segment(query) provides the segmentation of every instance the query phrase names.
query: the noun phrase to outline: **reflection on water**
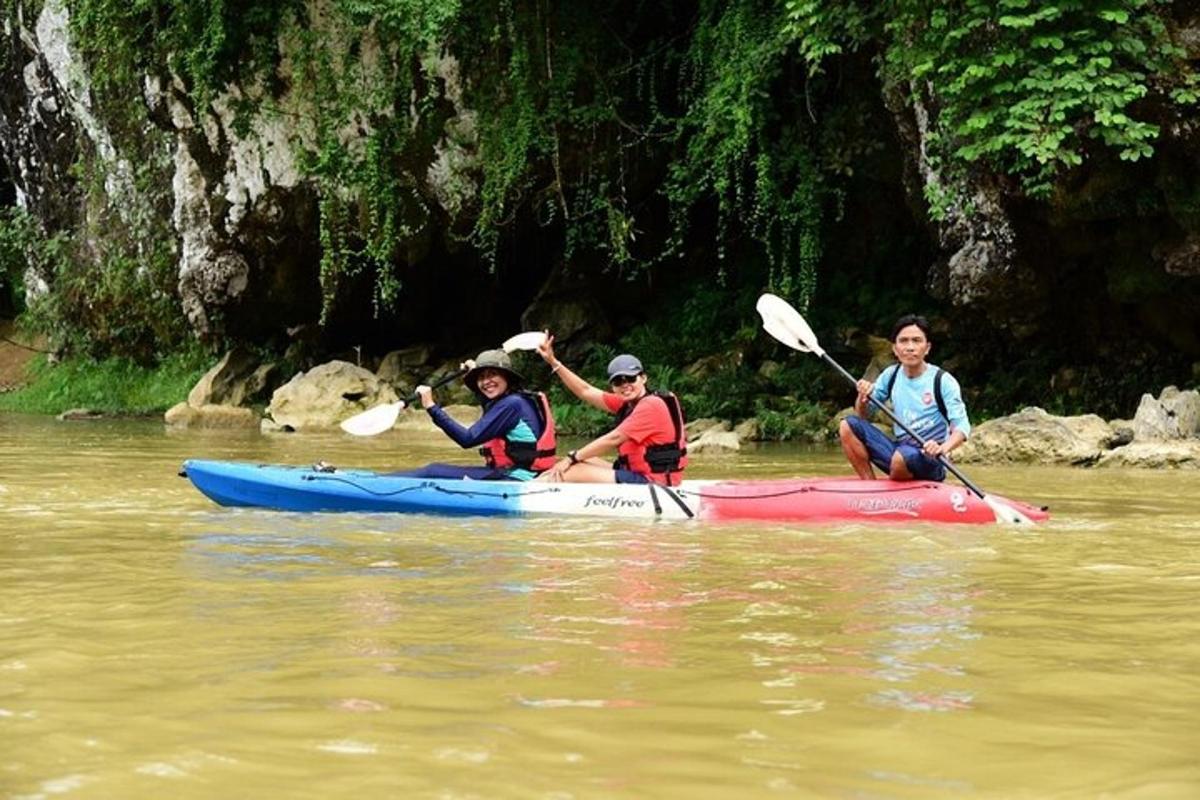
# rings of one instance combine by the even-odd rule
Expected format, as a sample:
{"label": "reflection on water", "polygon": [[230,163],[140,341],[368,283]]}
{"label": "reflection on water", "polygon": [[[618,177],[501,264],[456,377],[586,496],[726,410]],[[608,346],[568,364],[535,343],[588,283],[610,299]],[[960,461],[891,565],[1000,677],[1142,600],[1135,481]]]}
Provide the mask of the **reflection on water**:
{"label": "reflection on water", "polygon": [[[1199,790],[1196,699],[1200,694],[1200,505],[1197,476],[1186,473],[1085,472],[1061,469],[971,469],[971,477],[990,490],[1054,506],[1055,520],[1037,530],[659,524],[604,521],[289,514],[216,508],[174,475],[186,456],[396,468],[447,456],[441,439],[412,434],[367,439],[164,431],[145,421],[71,425],[6,416],[0,426],[0,797],[256,796],[603,797],[1194,797]],[[776,447],[697,464],[699,476],[833,474],[843,469],[834,454]]]}

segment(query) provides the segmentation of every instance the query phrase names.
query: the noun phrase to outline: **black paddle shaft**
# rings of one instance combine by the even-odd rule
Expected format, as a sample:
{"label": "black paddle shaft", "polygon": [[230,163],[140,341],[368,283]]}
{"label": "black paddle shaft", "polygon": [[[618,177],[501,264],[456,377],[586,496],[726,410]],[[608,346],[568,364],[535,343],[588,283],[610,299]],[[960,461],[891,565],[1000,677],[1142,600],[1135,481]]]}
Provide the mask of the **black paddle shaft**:
{"label": "black paddle shaft", "polygon": [[[461,369],[445,375],[432,382],[429,388],[434,389],[440,388],[465,375],[469,371],[465,369]],[[419,399],[419,396],[414,392],[405,399],[405,406],[411,405]]]}
{"label": "black paddle shaft", "polygon": [[[869,400],[890,419],[923,447],[925,446],[926,440],[893,414],[888,408],[873,397],[868,396]],[[984,493],[964,475],[943,455],[939,453],[938,460],[966,486],[982,499],[986,497]],[[839,364],[826,353],[822,352],[822,356],[825,361],[839,372],[853,385],[857,388],[857,380]]]}

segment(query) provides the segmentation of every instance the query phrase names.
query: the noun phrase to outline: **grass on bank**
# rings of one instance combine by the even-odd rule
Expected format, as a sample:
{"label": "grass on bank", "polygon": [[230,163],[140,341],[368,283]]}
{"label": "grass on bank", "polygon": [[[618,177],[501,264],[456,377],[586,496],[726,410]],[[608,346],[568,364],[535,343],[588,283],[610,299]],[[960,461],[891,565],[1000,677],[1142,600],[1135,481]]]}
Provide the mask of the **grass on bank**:
{"label": "grass on bank", "polygon": [[0,411],[39,414],[58,414],[70,409],[83,408],[114,414],[159,414],[184,399],[202,375],[211,367],[212,356],[197,349],[167,356],[155,367],[144,367],[124,358],[112,358],[101,361],[78,359],[52,364],[45,358],[34,359],[29,368],[29,382],[18,390],[0,395]]}

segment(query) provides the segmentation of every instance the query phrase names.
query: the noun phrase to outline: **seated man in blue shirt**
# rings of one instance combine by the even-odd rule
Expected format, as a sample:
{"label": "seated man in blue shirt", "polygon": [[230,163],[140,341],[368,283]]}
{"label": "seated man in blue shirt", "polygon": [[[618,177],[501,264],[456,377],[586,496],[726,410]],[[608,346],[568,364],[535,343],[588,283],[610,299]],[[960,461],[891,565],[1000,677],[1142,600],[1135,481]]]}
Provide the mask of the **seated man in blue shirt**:
{"label": "seated man in blue shirt", "polygon": [[[938,456],[944,456],[965,441],[971,429],[959,384],[953,376],[925,360],[931,349],[931,335],[928,320],[918,315],[905,315],[898,320],[892,331],[893,353],[899,363],[883,370],[875,383],[859,380],[854,416],[847,417],[839,424],[839,435],[843,451],[858,476],[863,479],[873,479],[872,464],[894,480],[944,480],[946,471]],[[868,415],[874,411],[868,397],[885,404],[891,398],[895,416],[927,441],[923,448],[898,425],[894,426],[895,440],[890,439],[869,422]]]}

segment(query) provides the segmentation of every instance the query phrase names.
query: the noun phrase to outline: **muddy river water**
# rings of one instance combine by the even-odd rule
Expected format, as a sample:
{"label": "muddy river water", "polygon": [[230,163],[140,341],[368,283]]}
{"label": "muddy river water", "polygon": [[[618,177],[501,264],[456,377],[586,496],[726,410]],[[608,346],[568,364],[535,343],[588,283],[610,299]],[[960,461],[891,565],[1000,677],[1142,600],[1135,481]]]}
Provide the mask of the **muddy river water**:
{"label": "muddy river water", "polygon": [[[995,527],[643,523],[582,519],[293,514],[218,508],[175,474],[187,457],[383,468],[473,457],[435,436],[411,432],[358,440],[338,434],[170,433],[155,421],[66,422],[6,415],[0,418],[0,798],[240,797],[635,798],[827,797],[840,798],[1192,798],[1200,796],[1200,473],[972,466],[967,475],[988,490],[1052,507],[1053,521],[1030,531]],[[780,445],[694,459],[693,477],[831,475],[846,471],[835,452]]]}

